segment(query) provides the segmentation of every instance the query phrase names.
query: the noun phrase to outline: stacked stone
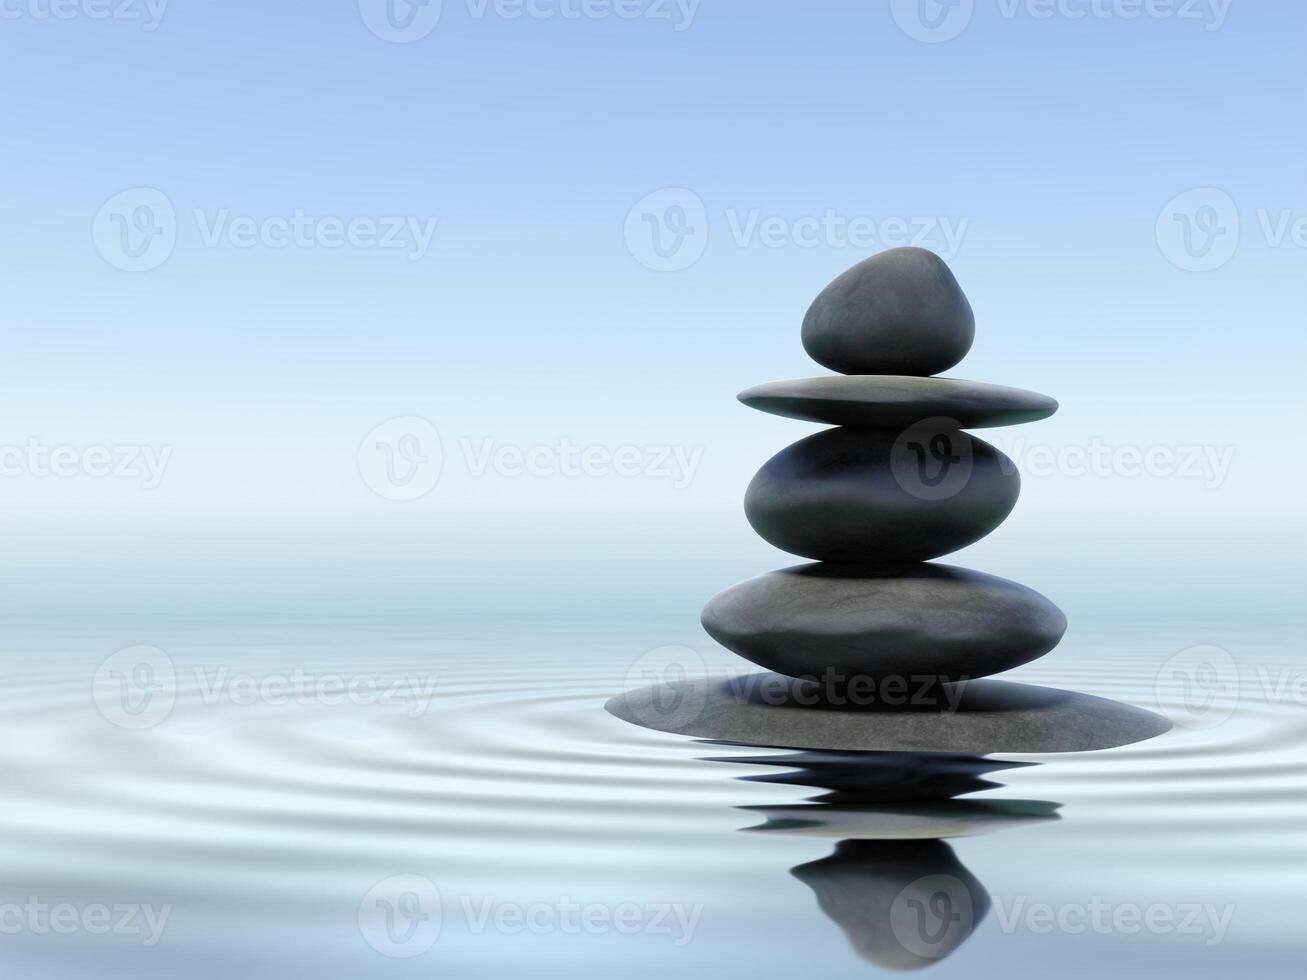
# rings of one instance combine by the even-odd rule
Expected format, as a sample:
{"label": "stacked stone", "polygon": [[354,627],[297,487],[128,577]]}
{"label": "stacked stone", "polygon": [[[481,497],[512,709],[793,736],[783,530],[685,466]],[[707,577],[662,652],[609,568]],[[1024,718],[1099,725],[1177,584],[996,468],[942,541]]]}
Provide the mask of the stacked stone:
{"label": "stacked stone", "polygon": [[963,430],[1033,421],[1052,415],[1058,403],[1042,395],[995,385],[933,377],[960,362],[974,342],[974,312],[944,261],[923,249],[903,248],[880,253],[840,275],[816,298],[803,322],[802,341],[810,357],[842,375],[766,384],[740,394],[740,401],[764,412],[836,426],[797,442],[766,462],[747,490],[744,510],[757,533],[778,548],[818,562],[771,573],[735,586],[708,602],[701,622],[715,640],[758,665],[793,677],[887,683],[928,677],[956,681],[994,674],[1042,656],[1059,642],[1068,624],[1060,610],[1037,592],[999,577],[926,562],[969,545],[998,527],[1016,504],[1021,483],[1013,463],[998,450]]}

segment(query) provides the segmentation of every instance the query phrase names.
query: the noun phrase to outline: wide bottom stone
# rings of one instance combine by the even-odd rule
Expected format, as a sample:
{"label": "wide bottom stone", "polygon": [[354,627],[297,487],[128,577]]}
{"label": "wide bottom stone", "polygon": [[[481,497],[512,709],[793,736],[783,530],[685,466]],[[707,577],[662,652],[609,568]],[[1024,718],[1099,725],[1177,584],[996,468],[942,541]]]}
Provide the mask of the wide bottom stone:
{"label": "wide bottom stone", "polygon": [[1103,698],[1061,690],[988,679],[946,685],[925,677],[919,689],[849,692],[825,690],[820,684],[765,672],[726,679],[694,678],[657,684],[612,697],[605,706],[616,717],[647,728],[699,738],[759,746],[815,750],[957,752],[980,754],[1074,752],[1104,749],[1141,741],[1169,731],[1170,722],[1155,713]]}

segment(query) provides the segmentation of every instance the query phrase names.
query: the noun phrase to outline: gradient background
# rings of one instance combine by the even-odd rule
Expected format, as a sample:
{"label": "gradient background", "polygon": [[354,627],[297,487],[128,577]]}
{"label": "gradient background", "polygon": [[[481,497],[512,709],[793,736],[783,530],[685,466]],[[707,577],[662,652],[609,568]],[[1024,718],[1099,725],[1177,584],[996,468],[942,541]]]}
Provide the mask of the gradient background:
{"label": "gradient background", "polygon": [[[411,44],[386,43],[368,30],[357,3],[225,3],[173,0],[153,32],[139,21],[37,18],[43,0],[10,0],[0,27],[3,216],[5,352],[0,364],[0,442],[172,446],[166,480],[149,493],[135,480],[5,476],[0,503],[380,505],[358,476],[356,454],[364,434],[391,416],[425,416],[440,430],[446,459],[439,487],[413,509],[472,504],[736,505],[755,466],[812,427],[743,411],[731,396],[758,382],[823,372],[803,354],[797,331],[807,304],[831,277],[879,248],[737,245],[727,215],[941,218],[968,223],[952,265],[978,313],[977,345],[951,375],[1045,390],[1064,405],[1050,422],[997,434],[999,444],[1234,447],[1230,477],[1213,490],[1200,479],[1055,475],[1026,481],[1025,503],[1261,506],[1300,499],[1304,457],[1291,448],[1303,419],[1303,247],[1265,241],[1257,211],[1307,213],[1301,65],[1307,10],[1292,0],[1233,1],[1219,26],[1205,1],[1189,19],[1007,16],[998,0],[978,0],[965,32],[946,43],[921,43],[900,29],[888,4],[703,0],[686,30],[674,5],[668,19],[507,18],[448,0],[432,34]],[[474,477],[465,464],[459,440],[531,447],[566,438],[580,445],[703,446],[702,464],[688,489],[659,478]],[[193,209],[237,215],[398,216],[439,220],[431,249],[419,262],[392,250],[204,246]],[[122,190],[157,187],[177,208],[177,248],[158,269],[126,274],[97,253],[90,226],[102,204]],[[688,270],[659,274],[637,263],[623,240],[627,214],[639,199],[662,187],[687,187],[706,204],[708,249]],[[1180,271],[1160,249],[1154,226],[1169,200],[1206,185],[1224,189],[1238,205],[1241,241],[1229,263],[1205,274]]]}
{"label": "gradient background", "polygon": [[[1111,936],[1040,943],[982,933],[938,975],[1050,976],[1070,962],[1084,975],[1296,975],[1300,962],[1302,697],[1264,705],[1252,685],[1266,667],[1300,678],[1304,637],[1304,243],[1269,241],[1258,220],[1307,217],[1306,8],[1300,0],[1245,0],[1171,8],[1197,17],[1124,16],[1132,0],[1051,7],[1000,0],[705,1],[670,18],[506,17],[471,0],[446,0],[435,28],[406,44],[377,36],[374,0],[171,0],[158,24],[90,16],[98,2],[0,0],[0,311],[0,464],[27,446],[168,450],[164,480],[0,471],[0,768],[8,788],[0,814],[1,895],[177,900],[170,941],[140,955],[29,936],[7,948],[25,976],[232,976],[431,975],[432,960],[383,962],[359,941],[354,912],[370,884],[395,871],[431,873],[453,892],[711,895],[715,925],[680,959],[614,942],[584,952],[641,976],[752,969],[758,976],[835,975],[858,963],[786,868],[826,846],[748,839],[735,805],[775,801],[774,790],[699,763],[703,745],[657,746],[598,709],[648,649],[683,643],[724,662],[697,624],[702,602],[733,582],[794,561],[752,535],[739,504],[758,465],[817,427],[745,410],[733,396],[754,383],[819,374],[798,341],[806,306],[833,276],[883,247],[734,241],[733,219],[945,219],[966,232],[950,262],[978,314],[976,347],[950,376],[1032,388],[1060,399],[1062,411],[1043,423],[982,433],[1022,465],[1023,499],[1003,527],[955,559],[1044,591],[1071,619],[1065,643],[1018,677],[1163,707],[1165,665],[1191,647],[1227,650],[1249,688],[1233,722],[1119,756],[1033,769],[1012,791],[1068,803],[1068,819],[1040,833],[1001,835],[960,848],[996,894],[1062,895],[1104,886],[1120,897],[1238,902],[1238,931],[1219,950]],[[257,673],[302,664],[349,675],[404,668],[452,677],[447,705],[422,723],[343,710],[209,709],[186,690],[176,717],[150,734],[118,731],[96,712],[88,691],[106,656],[132,644],[160,645],[184,668],[212,663]],[[194,211],[231,216],[437,219],[432,247],[416,262],[402,250],[205,246]],[[527,450],[573,446],[700,455],[688,486],[662,476],[475,475],[463,447]],[[142,186],[165,194],[176,219],[176,247],[150,271],[125,272],[103,234],[102,207]],[[406,503],[375,491],[377,426],[399,416],[429,420],[427,495]],[[1093,475],[1032,466],[1030,453],[1095,447],[1233,458],[1227,475],[1134,474],[1127,463]],[[485,944],[450,932],[439,966],[574,974],[578,946]],[[670,187],[694,226],[679,272],[651,270],[641,201]],[[1177,249],[1177,218],[1207,224],[1220,228],[1197,257]],[[918,10],[958,36],[928,35]]]}

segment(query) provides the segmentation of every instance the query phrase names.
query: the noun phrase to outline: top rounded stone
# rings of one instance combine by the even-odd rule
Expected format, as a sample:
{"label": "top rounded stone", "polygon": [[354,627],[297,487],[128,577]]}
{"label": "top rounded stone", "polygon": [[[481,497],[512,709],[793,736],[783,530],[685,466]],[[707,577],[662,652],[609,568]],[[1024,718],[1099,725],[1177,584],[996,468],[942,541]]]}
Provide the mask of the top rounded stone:
{"label": "top rounded stone", "polygon": [[826,368],[845,374],[930,376],[948,370],[964,358],[974,340],[974,314],[956,279],[942,259],[923,248],[905,247],[882,252],[849,269],[827,286],[812,304],[804,320],[801,337],[807,353]]}

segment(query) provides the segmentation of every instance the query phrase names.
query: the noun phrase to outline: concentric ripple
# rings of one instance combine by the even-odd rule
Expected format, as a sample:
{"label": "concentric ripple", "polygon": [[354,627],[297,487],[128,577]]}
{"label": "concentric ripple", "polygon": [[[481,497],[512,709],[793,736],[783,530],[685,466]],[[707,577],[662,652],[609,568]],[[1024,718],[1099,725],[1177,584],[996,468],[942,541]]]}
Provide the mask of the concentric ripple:
{"label": "concentric ripple", "polygon": [[[659,639],[653,631],[550,628],[487,637],[429,627],[341,626],[274,630],[233,626],[199,632],[175,627],[152,641],[172,663],[171,709],[146,728],[125,727],[97,700],[106,654],[137,640],[108,630],[33,634],[27,647],[13,637],[0,686],[0,770],[5,788],[0,845],[10,893],[164,895],[200,922],[252,923],[274,915],[347,922],[363,891],[384,874],[420,873],[467,893],[611,892],[679,887],[705,866],[713,869],[712,895],[724,902],[773,887],[784,866],[822,853],[801,837],[779,843],[734,832],[758,822],[744,807],[789,806],[816,795],[806,787],[738,778],[776,770],[747,760],[777,756],[776,750],[706,744],[626,725],[603,712],[603,701],[628,683],[628,668]],[[1116,698],[1167,713],[1177,727],[1158,739],[1105,752],[1018,759],[1040,764],[1000,770],[992,779],[1001,785],[969,799],[1043,800],[1062,807],[1057,826],[1003,831],[1008,836],[1066,834],[1089,854],[1105,849],[1156,874],[1181,874],[1217,834],[1244,869],[1273,870],[1304,850],[1302,818],[1307,791],[1307,707],[1295,697],[1295,652],[1268,644],[1243,662],[1172,661],[1147,645],[1091,637],[1010,675],[1014,679]],[[736,671],[738,663],[689,636],[711,670]]]}

